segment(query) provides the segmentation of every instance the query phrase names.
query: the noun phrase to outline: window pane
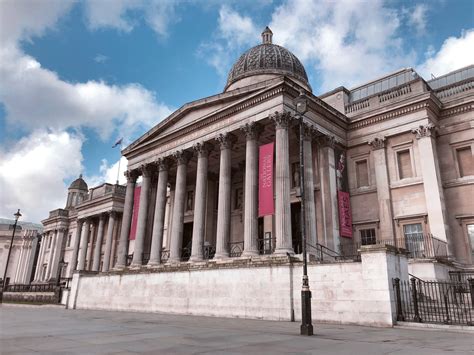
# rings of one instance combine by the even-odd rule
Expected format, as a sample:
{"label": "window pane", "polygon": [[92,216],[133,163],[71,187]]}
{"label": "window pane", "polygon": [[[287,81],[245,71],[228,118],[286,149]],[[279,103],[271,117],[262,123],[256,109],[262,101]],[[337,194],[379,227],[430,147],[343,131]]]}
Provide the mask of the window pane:
{"label": "window pane", "polygon": [[399,176],[400,179],[408,178],[413,176],[412,171],[410,155],[409,149],[405,151],[402,151],[397,153]]}
{"label": "window pane", "polygon": [[360,230],[361,244],[362,245],[371,245],[376,244],[375,229],[362,229],[364,230]]}
{"label": "window pane", "polygon": [[463,147],[465,148],[458,149],[457,152],[457,157],[460,175],[461,177],[465,176],[474,175],[474,159],[471,151],[471,147]]}

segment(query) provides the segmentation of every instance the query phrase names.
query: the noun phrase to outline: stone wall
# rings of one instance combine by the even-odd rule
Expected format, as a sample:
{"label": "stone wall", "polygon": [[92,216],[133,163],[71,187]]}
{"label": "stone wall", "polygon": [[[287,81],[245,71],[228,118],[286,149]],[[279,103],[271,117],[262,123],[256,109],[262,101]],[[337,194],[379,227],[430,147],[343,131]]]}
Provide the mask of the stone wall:
{"label": "stone wall", "polygon": [[[182,264],[178,266],[163,266],[154,270],[102,274],[74,273],[68,308],[171,313],[211,316],[249,318],[287,321],[300,319],[300,299],[302,263],[291,258],[274,258],[236,259],[218,262],[213,261],[196,264]],[[393,248],[381,246],[369,246],[362,250],[362,262],[323,264],[311,263],[308,267],[310,286],[313,293],[312,305],[314,321],[379,326],[391,326],[394,320],[395,308],[392,289],[392,277],[407,278],[407,259]]]}

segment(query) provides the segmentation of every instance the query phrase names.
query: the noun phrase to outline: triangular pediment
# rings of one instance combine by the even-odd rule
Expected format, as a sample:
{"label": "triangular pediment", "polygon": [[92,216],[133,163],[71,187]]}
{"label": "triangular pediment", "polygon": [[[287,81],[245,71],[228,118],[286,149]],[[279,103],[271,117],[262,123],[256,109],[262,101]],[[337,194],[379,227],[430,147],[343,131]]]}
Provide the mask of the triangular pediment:
{"label": "triangular pediment", "polygon": [[186,128],[197,124],[201,121],[208,119],[211,116],[216,115],[236,105],[240,105],[244,102],[256,96],[260,95],[270,88],[283,81],[279,78],[270,80],[243,88],[227,92],[188,103],[184,105],[131,144],[122,151],[125,156],[134,151],[142,149],[141,147],[147,146]]}

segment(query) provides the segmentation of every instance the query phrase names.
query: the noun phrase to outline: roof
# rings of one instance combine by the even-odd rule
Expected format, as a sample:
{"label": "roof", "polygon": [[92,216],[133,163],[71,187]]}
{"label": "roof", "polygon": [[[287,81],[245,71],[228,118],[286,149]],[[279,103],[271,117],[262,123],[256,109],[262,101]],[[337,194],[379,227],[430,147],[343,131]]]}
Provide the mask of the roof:
{"label": "roof", "polygon": [[88,191],[88,186],[86,182],[82,179],[82,173],[77,179],[73,181],[69,187],[69,189],[76,189],[81,190]]}

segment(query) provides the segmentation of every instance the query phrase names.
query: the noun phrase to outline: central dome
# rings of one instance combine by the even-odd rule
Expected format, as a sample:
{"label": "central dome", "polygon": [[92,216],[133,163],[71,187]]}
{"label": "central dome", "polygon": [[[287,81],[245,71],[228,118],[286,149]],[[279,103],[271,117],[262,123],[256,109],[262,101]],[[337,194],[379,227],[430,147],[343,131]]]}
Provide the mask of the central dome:
{"label": "central dome", "polygon": [[[272,43],[272,32],[267,26],[262,34],[262,44],[256,46],[251,48],[242,55],[233,66],[229,73],[225,90],[228,90],[230,86],[236,88],[234,84],[242,79],[254,76],[264,76],[261,80],[265,80],[274,75],[285,75],[295,79],[306,87],[311,91],[306,72],[303,66],[299,60],[295,55],[285,48]],[[253,82],[249,82],[245,84],[250,84]]]}

